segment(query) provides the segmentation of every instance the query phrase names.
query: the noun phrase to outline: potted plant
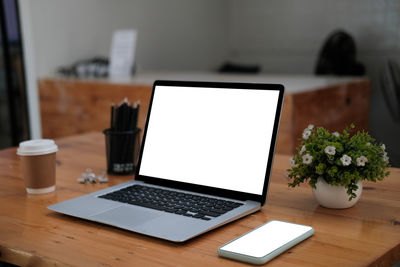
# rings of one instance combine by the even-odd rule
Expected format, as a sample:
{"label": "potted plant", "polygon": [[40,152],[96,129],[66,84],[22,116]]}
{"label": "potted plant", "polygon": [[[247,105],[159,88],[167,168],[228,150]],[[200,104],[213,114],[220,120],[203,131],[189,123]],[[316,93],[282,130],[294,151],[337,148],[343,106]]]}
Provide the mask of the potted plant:
{"label": "potted plant", "polygon": [[297,149],[298,153],[290,161],[291,167],[286,175],[289,180],[289,186],[293,187],[297,186],[301,183],[306,182],[312,187],[314,196],[320,205],[329,208],[347,208],[353,206],[358,200],[361,194],[362,188],[362,180],[366,180],[376,182],[382,180],[389,175],[389,158],[384,144],[378,144],[367,132],[361,132],[351,135],[354,125],[349,126],[342,133],[336,132],[331,133],[323,127],[315,128],[310,124],[303,132],[301,142]]}

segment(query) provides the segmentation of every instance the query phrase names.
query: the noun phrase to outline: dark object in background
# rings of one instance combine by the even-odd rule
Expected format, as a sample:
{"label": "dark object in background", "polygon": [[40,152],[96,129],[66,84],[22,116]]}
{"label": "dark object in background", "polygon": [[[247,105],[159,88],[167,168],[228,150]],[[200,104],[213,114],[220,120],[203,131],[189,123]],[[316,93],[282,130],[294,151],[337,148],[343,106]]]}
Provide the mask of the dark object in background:
{"label": "dark object in background", "polygon": [[381,89],[382,89],[384,97],[386,103],[392,118],[396,123],[400,124],[400,67],[398,63],[392,60],[389,60],[384,67],[381,73],[380,80]]}
{"label": "dark object in background", "polygon": [[260,67],[257,65],[249,65],[235,64],[228,62],[226,63],[225,63],[219,68],[218,72],[223,73],[253,73],[251,74],[259,73],[260,71]]}
{"label": "dark object in background", "polygon": [[0,148],[4,148],[18,145],[21,141],[30,139],[29,116],[25,64],[23,46],[24,41],[21,31],[19,8],[19,1],[15,0],[1,0],[0,3],[0,126]]}
{"label": "dark object in background", "polygon": [[109,68],[109,59],[100,57],[96,57],[94,58],[85,60],[81,60],[75,63],[70,66],[61,67],[58,69],[58,73],[64,76],[69,77],[74,77],[87,78],[91,77],[100,78],[108,76]]}
{"label": "dark object in background", "polygon": [[356,45],[354,40],[352,36],[341,30],[339,30],[332,33],[325,42],[319,54],[319,55],[315,71],[315,74],[320,75],[325,75],[329,74],[338,75],[361,76],[365,74],[365,68],[363,64],[356,61]]}

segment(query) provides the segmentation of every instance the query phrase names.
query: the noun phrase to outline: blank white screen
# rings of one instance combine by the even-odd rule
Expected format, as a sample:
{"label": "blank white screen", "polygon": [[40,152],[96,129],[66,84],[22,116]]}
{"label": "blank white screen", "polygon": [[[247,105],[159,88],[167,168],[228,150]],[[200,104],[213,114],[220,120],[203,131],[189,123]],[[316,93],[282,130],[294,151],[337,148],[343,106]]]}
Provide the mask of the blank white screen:
{"label": "blank white screen", "polygon": [[223,250],[229,251],[254,257],[262,257],[270,253],[294,239],[304,234],[312,229],[310,226],[306,226],[279,221],[272,221],[268,223],[226,245],[220,248]]}
{"label": "blank white screen", "polygon": [[279,94],[278,90],[263,90],[161,86],[157,86],[155,89],[139,174],[170,180],[213,187],[261,195],[263,188]]}

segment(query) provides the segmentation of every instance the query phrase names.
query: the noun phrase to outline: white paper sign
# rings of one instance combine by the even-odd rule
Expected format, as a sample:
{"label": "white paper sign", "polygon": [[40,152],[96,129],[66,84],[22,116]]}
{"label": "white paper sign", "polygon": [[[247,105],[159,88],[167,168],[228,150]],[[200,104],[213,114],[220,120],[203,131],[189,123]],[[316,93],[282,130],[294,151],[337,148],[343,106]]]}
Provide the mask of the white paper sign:
{"label": "white paper sign", "polygon": [[111,78],[118,77],[130,77],[131,75],[132,68],[134,65],[137,34],[136,30],[116,30],[113,35],[111,47],[110,64],[109,73]]}

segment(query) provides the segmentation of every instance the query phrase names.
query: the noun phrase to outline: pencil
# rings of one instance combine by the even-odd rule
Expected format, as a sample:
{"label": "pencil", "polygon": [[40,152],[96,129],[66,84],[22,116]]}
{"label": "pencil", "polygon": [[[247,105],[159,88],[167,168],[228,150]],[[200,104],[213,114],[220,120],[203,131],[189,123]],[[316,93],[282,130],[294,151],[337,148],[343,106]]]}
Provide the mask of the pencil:
{"label": "pencil", "polygon": [[111,115],[110,122],[110,130],[113,130],[114,128],[114,103],[112,103],[111,106],[111,113],[110,117]]}

